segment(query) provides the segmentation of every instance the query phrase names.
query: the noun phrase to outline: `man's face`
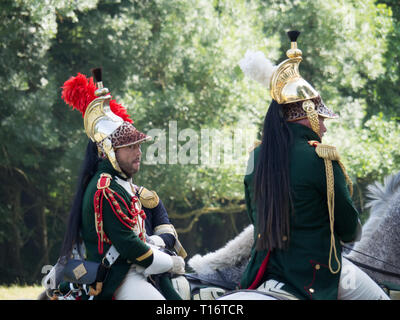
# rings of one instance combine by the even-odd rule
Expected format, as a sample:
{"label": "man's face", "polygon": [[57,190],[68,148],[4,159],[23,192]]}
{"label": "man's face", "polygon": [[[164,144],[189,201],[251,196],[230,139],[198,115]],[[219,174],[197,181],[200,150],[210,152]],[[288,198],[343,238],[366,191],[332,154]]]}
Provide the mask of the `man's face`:
{"label": "man's face", "polygon": [[126,147],[118,148],[116,151],[116,155],[117,161],[122,171],[129,177],[131,177],[139,171],[140,167],[141,157],[142,153],[140,144],[135,144]]}

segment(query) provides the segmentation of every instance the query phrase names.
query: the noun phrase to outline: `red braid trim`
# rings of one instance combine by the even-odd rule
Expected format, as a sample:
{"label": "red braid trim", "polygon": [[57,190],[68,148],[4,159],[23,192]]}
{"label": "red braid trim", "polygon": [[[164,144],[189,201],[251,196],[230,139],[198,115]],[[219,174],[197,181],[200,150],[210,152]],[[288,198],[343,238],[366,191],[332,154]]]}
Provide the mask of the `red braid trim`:
{"label": "red braid trim", "polygon": [[[103,254],[103,248],[104,242],[111,245],[111,242],[104,232],[103,227],[103,201],[104,197],[107,199],[113,212],[124,226],[132,230],[138,224],[138,220],[137,216],[140,215],[143,220],[139,230],[144,230],[144,220],[146,216],[143,210],[137,209],[135,204],[139,201],[135,195],[131,199],[130,207],[126,202],[118,193],[109,188],[112,179],[110,175],[106,174],[101,174],[97,184],[98,189],[95,193],[94,197],[95,219],[95,225],[98,238],[98,250],[99,254]],[[124,205],[129,215],[123,212],[120,205],[116,199],[115,195]],[[145,242],[145,238],[143,232],[139,232],[139,238]]]}
{"label": "red braid trim", "polygon": [[103,201],[104,195],[103,190],[97,190],[94,197],[95,219],[95,226],[98,238],[98,250],[99,254],[103,254],[103,246],[104,242],[108,244],[111,244],[111,242],[108,238],[104,232],[103,227],[103,217],[102,213]]}
{"label": "red braid trim", "polygon": [[[112,195],[112,192],[110,195],[110,192],[106,198],[110,205],[112,210],[119,220],[123,225],[130,229],[132,229],[132,227],[133,221],[123,213],[118,203]],[[110,196],[111,194],[111,198]]]}

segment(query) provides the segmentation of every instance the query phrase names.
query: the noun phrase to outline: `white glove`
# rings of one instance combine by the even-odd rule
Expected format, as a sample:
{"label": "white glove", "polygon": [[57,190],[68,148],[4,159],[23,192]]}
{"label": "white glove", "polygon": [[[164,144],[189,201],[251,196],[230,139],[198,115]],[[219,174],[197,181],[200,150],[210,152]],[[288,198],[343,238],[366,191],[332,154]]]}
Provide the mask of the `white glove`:
{"label": "white glove", "polygon": [[143,273],[146,277],[153,274],[158,274],[162,273],[167,272],[172,269],[174,264],[171,256],[159,250],[154,246],[150,245],[152,249],[153,253],[153,260],[152,264],[145,269]]}
{"label": "white glove", "polygon": [[146,238],[146,240],[147,243],[154,245],[161,248],[165,248],[165,243],[163,239],[159,236],[157,235],[153,235]]}
{"label": "white glove", "polygon": [[183,258],[179,256],[171,256],[173,263],[173,267],[168,271],[175,274],[184,274],[185,272],[185,262]]}

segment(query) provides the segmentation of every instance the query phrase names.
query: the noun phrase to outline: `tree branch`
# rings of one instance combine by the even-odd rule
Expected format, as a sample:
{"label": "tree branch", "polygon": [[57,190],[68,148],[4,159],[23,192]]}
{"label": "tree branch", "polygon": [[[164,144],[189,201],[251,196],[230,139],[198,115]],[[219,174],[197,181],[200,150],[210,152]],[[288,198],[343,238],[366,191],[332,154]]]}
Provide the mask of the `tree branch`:
{"label": "tree branch", "polygon": [[187,227],[183,228],[176,228],[177,233],[185,233],[190,232],[194,225],[198,220],[200,216],[207,214],[219,213],[226,214],[233,214],[242,212],[246,210],[245,204],[241,204],[239,205],[231,205],[223,207],[207,207],[195,210],[182,214],[173,213],[169,214],[169,218],[174,219],[191,219],[191,220]]}

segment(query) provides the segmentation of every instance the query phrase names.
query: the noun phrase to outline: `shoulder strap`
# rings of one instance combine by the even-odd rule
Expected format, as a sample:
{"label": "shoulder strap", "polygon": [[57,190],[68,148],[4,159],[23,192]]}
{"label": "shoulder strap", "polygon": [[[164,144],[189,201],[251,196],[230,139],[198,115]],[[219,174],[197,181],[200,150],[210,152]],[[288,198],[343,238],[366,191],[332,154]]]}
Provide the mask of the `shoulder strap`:
{"label": "shoulder strap", "polygon": [[98,180],[97,184],[97,188],[98,190],[102,190],[107,188],[109,187],[111,183],[112,177],[110,174],[106,173],[101,173],[100,178]]}

